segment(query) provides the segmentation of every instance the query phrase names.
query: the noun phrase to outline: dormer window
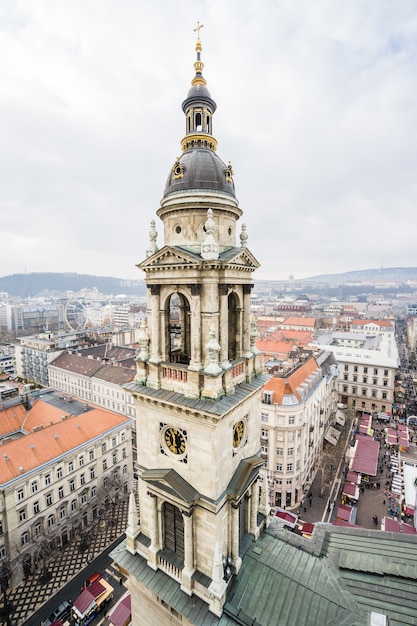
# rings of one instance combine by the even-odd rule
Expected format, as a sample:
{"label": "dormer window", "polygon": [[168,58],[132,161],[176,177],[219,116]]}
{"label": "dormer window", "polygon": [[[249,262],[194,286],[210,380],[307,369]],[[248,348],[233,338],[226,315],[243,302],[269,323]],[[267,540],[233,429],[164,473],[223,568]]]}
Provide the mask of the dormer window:
{"label": "dormer window", "polygon": [[273,396],[273,392],[271,391],[265,391],[263,397],[263,403],[266,404],[272,404]]}
{"label": "dormer window", "polygon": [[224,171],[225,177],[227,182],[233,183],[233,171],[232,166],[230,161],[229,160],[228,167],[224,169]]}
{"label": "dormer window", "polygon": [[179,161],[179,159],[177,158],[172,169],[174,179],[178,179],[183,177],[185,168]]}

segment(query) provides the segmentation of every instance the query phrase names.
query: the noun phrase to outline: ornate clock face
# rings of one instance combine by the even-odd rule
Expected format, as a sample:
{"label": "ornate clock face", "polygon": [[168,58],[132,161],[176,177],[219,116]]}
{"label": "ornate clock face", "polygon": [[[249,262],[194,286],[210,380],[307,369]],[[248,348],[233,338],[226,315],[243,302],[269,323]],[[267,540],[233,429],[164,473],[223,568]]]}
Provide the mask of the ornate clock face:
{"label": "ornate clock face", "polygon": [[233,445],[236,449],[241,443],[243,439],[245,430],[245,425],[243,421],[239,421],[234,425],[233,432]]}
{"label": "ornate clock face", "polygon": [[186,447],[186,437],[184,432],[174,427],[166,427],[163,433],[163,437],[165,444],[169,450],[173,453],[177,455],[181,455],[185,453]]}

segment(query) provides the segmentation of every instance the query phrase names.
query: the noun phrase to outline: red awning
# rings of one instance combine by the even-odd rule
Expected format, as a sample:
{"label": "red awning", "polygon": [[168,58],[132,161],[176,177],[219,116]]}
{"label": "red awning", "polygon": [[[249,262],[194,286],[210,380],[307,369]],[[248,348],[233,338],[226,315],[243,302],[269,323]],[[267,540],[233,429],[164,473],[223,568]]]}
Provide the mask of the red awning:
{"label": "red awning", "polygon": [[131,619],[131,596],[129,593],[117,606],[114,610],[109,617],[109,622],[115,626],[125,626],[130,623]]}
{"label": "red awning", "polygon": [[401,526],[401,532],[405,534],[417,534],[417,532],[415,528],[411,525],[410,524],[402,523]]}
{"label": "red awning", "polygon": [[403,523],[388,517],[384,517],[381,526],[385,531],[390,532],[397,532],[405,534],[417,534],[416,529],[412,526],[408,524]]}
{"label": "red awning", "polygon": [[348,527],[359,527],[355,524],[353,524],[336,518],[333,522],[332,525]]}
{"label": "red awning", "polygon": [[298,516],[287,511],[280,509],[278,509],[274,515],[285,521],[283,522],[294,529],[298,519]]}
{"label": "red awning", "polygon": [[347,481],[344,485],[342,493],[350,498],[352,498],[356,500],[359,498],[359,490],[356,484],[351,483]]}
{"label": "red awning", "polygon": [[380,445],[379,442],[370,437],[358,434],[356,437],[356,450],[352,465],[351,470],[372,476],[376,476],[377,472],[379,449]]}
{"label": "red awning", "polygon": [[346,477],[346,481],[352,483],[356,484],[360,484],[361,482],[361,476],[357,472],[349,471],[348,470]]}
{"label": "red awning", "polygon": [[74,603],[74,607],[80,615],[84,615],[89,608],[100,595],[106,592],[106,589],[99,581],[95,581],[97,582],[92,583],[88,588],[84,590]]}
{"label": "red awning", "polygon": [[301,531],[304,534],[309,534],[311,535],[314,529],[314,524],[310,523],[304,523]]}
{"label": "red awning", "polygon": [[336,518],[348,522],[352,522],[352,507],[347,505],[344,505],[340,504],[337,510],[336,517]]}

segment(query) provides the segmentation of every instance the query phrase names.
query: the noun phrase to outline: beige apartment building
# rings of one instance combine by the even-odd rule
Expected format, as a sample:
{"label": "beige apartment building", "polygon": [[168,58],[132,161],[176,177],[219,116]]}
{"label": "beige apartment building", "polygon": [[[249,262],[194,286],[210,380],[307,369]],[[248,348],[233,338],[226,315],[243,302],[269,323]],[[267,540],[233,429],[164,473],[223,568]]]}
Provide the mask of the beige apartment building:
{"label": "beige apartment building", "polygon": [[320,461],[324,440],[327,430],[334,420],[337,407],[337,365],[332,353],[324,352],[314,357],[310,357],[303,363],[284,375],[274,376],[263,387],[260,409],[262,457],[267,470],[269,501],[270,506],[291,508],[300,504],[311,484]]}
{"label": "beige apartment building", "polygon": [[120,498],[127,496],[132,486],[133,465],[131,439],[132,419],[101,409],[86,409],[80,402],[67,403],[56,394],[52,393],[34,401],[33,408],[28,411],[23,404],[17,404],[1,411],[0,498],[0,559],[8,563],[13,585],[33,573],[40,564],[41,554],[71,541],[75,534],[98,522],[99,517],[105,517]]}
{"label": "beige apartment building", "polygon": [[374,333],[342,332],[324,333],[316,337],[311,345],[332,352],[339,364],[338,377],[338,388],[339,402],[360,413],[391,412],[394,398],[395,374],[399,365],[398,350],[393,333],[385,331]]}

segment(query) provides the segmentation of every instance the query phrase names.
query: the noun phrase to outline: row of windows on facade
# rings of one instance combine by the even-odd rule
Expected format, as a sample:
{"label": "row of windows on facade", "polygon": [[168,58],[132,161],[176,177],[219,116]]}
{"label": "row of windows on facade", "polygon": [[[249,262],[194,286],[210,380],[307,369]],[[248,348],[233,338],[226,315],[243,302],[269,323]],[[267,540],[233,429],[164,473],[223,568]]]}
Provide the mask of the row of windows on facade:
{"label": "row of windows on facade", "polygon": [[[303,434],[301,429],[286,431],[286,432],[278,429],[276,432],[276,440],[279,444],[285,441],[289,442],[293,442],[297,439],[300,440]],[[261,429],[261,439],[268,439],[269,443],[273,443],[273,431],[269,431],[265,429]],[[313,432],[314,428],[310,426],[309,432]],[[307,437],[305,435],[305,441],[307,441]]]}
{"label": "row of windows on facade", "polygon": [[[279,456],[284,456],[284,448],[280,447],[276,448],[276,455]],[[286,450],[287,456],[293,456],[294,454],[294,447],[288,447]],[[262,451],[263,451],[267,453],[268,451],[268,447],[266,446],[262,446]],[[299,444],[297,447],[297,453],[299,454],[301,448]],[[268,431],[261,431],[264,433],[268,433]],[[283,438],[282,440],[279,441],[283,441]]]}
{"label": "row of windows on facade", "polygon": [[[18,502],[24,500],[26,496],[26,485],[19,487],[16,491],[16,497]],[[33,479],[30,483],[30,490],[31,494],[35,494],[40,489],[40,479]],[[52,484],[53,480],[53,474],[51,472],[44,475],[43,479],[44,483],[43,487],[46,487]],[[59,480],[63,478],[64,466],[60,466],[56,468],[56,480]],[[69,461],[67,465],[68,473],[72,473],[75,469],[75,461]],[[112,454],[112,463],[115,464],[118,462],[118,452],[114,451]],[[84,456],[80,455],[78,459],[79,467],[84,467]],[[90,479],[95,477],[95,467],[89,467]],[[71,479],[69,482],[71,492],[75,489],[75,479]],[[104,458],[102,462],[103,464],[103,470],[106,470],[108,466],[108,459]],[[127,458],[127,452],[126,448],[122,448],[122,458]],[[94,451],[92,450],[89,454],[89,461],[94,460]],[[80,477],[81,484],[85,484],[85,474],[81,474]],[[105,444],[102,444],[102,450],[104,454],[106,451]],[[74,485],[73,489],[70,485]]]}
{"label": "row of windows on facade", "polygon": [[[80,387],[101,394],[125,401],[133,402],[133,397],[129,394],[125,394],[124,392],[106,387],[97,385],[94,382],[91,387],[91,381],[78,378],[72,378],[63,373],[50,371],[51,380],[60,380],[74,387]],[[70,391],[70,387],[66,387],[64,391]]]}
{"label": "row of windows on facade", "polygon": [[[91,490],[91,498],[89,502],[87,491],[82,494],[80,500],[81,506],[83,506],[90,503],[93,498],[97,495],[95,486]],[[42,525],[40,521],[33,526],[32,536],[34,540],[42,534]],[[21,547],[22,547],[29,543],[31,535],[29,531],[26,531],[21,534],[20,541]],[[54,514],[50,514],[46,520],[47,528],[52,529],[55,525],[56,519]],[[59,510],[58,514],[60,521],[64,520],[67,516],[67,512],[65,507],[63,507]],[[76,500],[71,501],[71,513],[75,513],[78,509],[78,504]],[[3,553],[5,557],[5,550],[4,546],[0,546],[0,555]]]}
{"label": "row of windows on facade", "polygon": [[[355,395],[359,395],[366,396],[374,398],[378,398],[379,396],[384,400],[388,399],[388,395],[386,391],[381,392],[373,389],[363,388],[359,391],[357,387],[353,386],[352,385],[350,394]],[[348,385],[343,385],[343,393],[349,393],[349,389]]]}
{"label": "row of windows on facade", "polygon": [[[363,374],[368,374],[372,368],[369,368],[365,365],[362,369]],[[373,368],[373,376],[377,376],[381,373],[380,372],[379,368]],[[383,374],[384,378],[389,376],[389,372],[388,368],[383,370]],[[344,366],[344,372],[348,372],[350,367],[353,367],[346,363]],[[354,373],[358,373],[360,368],[360,366],[354,365],[353,370]]]}
{"label": "row of windows on facade", "polygon": [[[386,378],[384,378],[381,385],[387,387],[389,384],[389,380]],[[359,381],[365,384],[369,383],[368,382],[368,376],[364,375],[362,378],[362,381]],[[352,377],[353,382],[358,382],[358,376],[359,375],[353,374]],[[377,377],[372,379],[372,384],[374,385],[378,385],[378,381]],[[347,381],[349,380],[349,376],[348,374],[344,374],[344,380]]]}
{"label": "row of windows on facade", "polygon": [[[19,524],[28,520],[28,511],[26,506],[18,511]],[[48,507],[53,505],[53,494],[51,492],[45,495],[45,506]],[[33,504],[33,515],[38,515],[41,511],[40,501],[35,501]],[[86,489],[80,496],[82,505],[87,503],[88,489]],[[59,512],[60,519],[66,518],[66,505],[63,505]],[[97,496],[97,488],[95,485],[91,487],[91,499]],[[58,499],[60,500],[65,496],[63,487],[61,486],[58,491]],[[109,487],[109,477],[105,477],[103,480],[103,488],[106,489]],[[77,508],[77,501],[75,498],[71,503],[71,511],[75,511]],[[70,481],[69,488],[70,492],[75,491],[75,481]],[[127,476],[128,470],[125,464],[122,469],[123,476]],[[118,472],[117,469],[114,473],[114,478],[118,478]],[[85,484],[85,478],[79,482],[81,486]],[[90,477],[95,478],[94,474]],[[52,514],[50,518],[54,517]],[[82,479],[84,475],[80,477]]]}
{"label": "row of windows on facade", "polygon": [[[264,423],[268,423],[269,421],[269,414],[267,413],[261,413],[261,421]],[[294,425],[295,423],[295,416],[288,416],[287,420],[288,425]],[[301,414],[299,417],[299,422],[301,422],[302,418]]]}
{"label": "row of windows on facade", "polygon": [[[288,418],[280,417],[278,419],[278,426],[294,426],[296,422],[294,415],[290,415]],[[261,422],[264,424],[269,424],[269,413],[261,413]],[[266,439],[268,439],[270,431],[261,428],[261,436]],[[314,426],[311,422],[310,416],[305,418],[307,426],[309,424],[310,431],[314,431]],[[284,439],[284,432],[277,430],[277,439]],[[298,417],[298,425],[303,424],[304,418],[301,414]],[[294,428],[293,431],[287,432],[287,437],[291,437],[294,436]],[[299,429],[295,431],[297,433],[297,437],[301,437],[301,430]],[[322,426],[324,422],[320,422],[320,426]]]}
{"label": "row of windows on facade", "polygon": [[[387,407],[385,406],[387,405],[381,405],[378,409],[379,410],[383,412],[385,412]],[[361,408],[362,410],[366,410],[367,409],[366,404],[365,402],[361,402]],[[371,406],[371,411],[373,412],[377,410],[377,405],[373,404]],[[352,407],[354,408],[357,406],[356,399],[353,399],[352,402]]]}

